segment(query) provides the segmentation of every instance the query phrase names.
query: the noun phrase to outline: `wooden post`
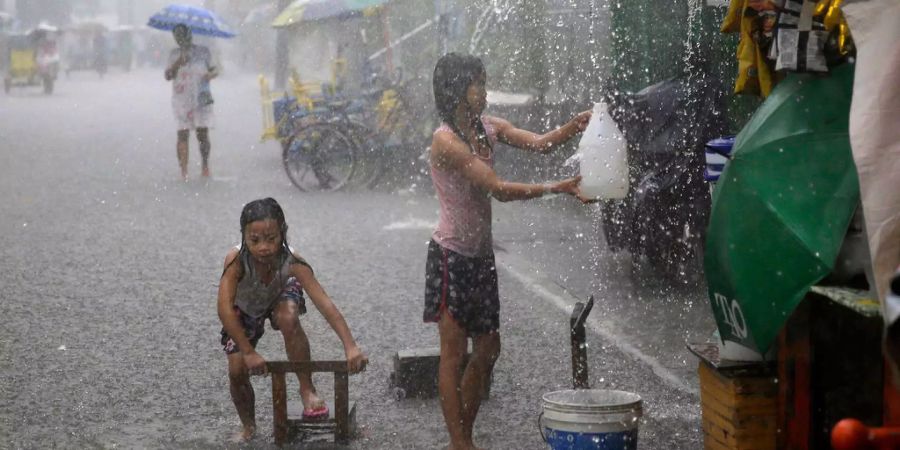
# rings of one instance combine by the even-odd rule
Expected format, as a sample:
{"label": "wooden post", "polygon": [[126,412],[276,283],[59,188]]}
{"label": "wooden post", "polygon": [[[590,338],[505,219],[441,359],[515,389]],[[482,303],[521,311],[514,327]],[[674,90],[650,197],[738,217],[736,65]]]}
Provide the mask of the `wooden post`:
{"label": "wooden post", "polygon": [[810,448],[811,434],[811,352],[810,329],[810,305],[808,301],[802,301],[778,335],[778,391],[777,416],[779,432],[777,436],[777,449],[801,449]]}
{"label": "wooden post", "polygon": [[895,381],[895,376],[892,372],[889,361],[884,357],[883,378],[883,425],[896,427],[900,425],[900,388]]}
{"label": "wooden post", "polygon": [[588,301],[587,305],[577,301],[570,320],[573,381],[574,389],[589,389],[589,381],[587,359],[586,337],[584,325],[585,321],[593,306],[594,299],[592,295]]}
{"label": "wooden post", "polygon": [[335,433],[335,442],[345,442],[349,440],[349,401],[348,394],[349,388],[347,372],[334,372],[335,418],[336,424]]}
{"label": "wooden post", "polygon": [[272,372],[273,419],[274,425],[274,436],[275,444],[280,446],[286,441],[288,424],[287,421],[287,408],[286,387],[285,372]]}

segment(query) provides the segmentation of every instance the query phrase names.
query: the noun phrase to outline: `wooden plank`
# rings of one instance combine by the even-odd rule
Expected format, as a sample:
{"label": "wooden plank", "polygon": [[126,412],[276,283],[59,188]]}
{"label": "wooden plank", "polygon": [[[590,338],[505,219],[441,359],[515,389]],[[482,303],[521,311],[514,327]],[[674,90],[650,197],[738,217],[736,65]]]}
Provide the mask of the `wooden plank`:
{"label": "wooden plank", "polygon": [[718,412],[719,414],[733,422],[738,422],[753,416],[762,415],[775,415],[777,411],[777,405],[775,401],[765,403],[746,405],[742,405],[737,408],[724,402],[717,396],[708,391],[705,386],[701,385],[701,405],[703,409],[710,408]]}
{"label": "wooden plank", "polygon": [[740,396],[763,396],[774,395],[777,391],[777,385],[772,376],[755,377],[728,377],[724,376],[705,364],[701,364],[698,373],[701,382]]}
{"label": "wooden plank", "polygon": [[699,377],[704,381],[740,395],[749,395],[756,394],[767,395],[775,390],[774,376],[770,375],[738,376],[726,376],[720,373],[706,364],[701,364],[698,370]]}
{"label": "wooden plank", "polygon": [[705,375],[701,374],[700,381],[701,387],[706,389],[711,394],[722,401],[730,405],[757,405],[766,404],[770,401],[775,401],[777,393],[776,383],[772,380],[770,381],[771,385],[771,390],[766,393],[755,393],[749,394],[739,393],[710,379]]}
{"label": "wooden plank", "polygon": [[724,444],[726,448],[734,450],[775,450],[775,434],[768,435],[740,436],[734,435],[716,427],[705,420],[703,422],[703,429],[706,437],[711,437],[713,441],[717,441],[720,444]]}
{"label": "wooden plank", "polygon": [[734,436],[740,440],[745,440],[748,438],[754,438],[762,436],[770,436],[773,440],[776,435],[777,429],[774,423],[769,425],[763,424],[758,424],[751,427],[734,427],[727,423],[716,422],[715,418],[704,414],[702,420],[711,426],[726,433],[731,436]]}
{"label": "wooden plank", "polygon": [[287,407],[286,384],[284,373],[277,373],[272,373],[272,381],[274,436],[275,444],[279,446],[284,444],[286,440],[288,428],[287,417]]}
{"label": "wooden plank", "polygon": [[302,372],[307,373],[324,372],[345,373],[349,372],[347,361],[343,360],[337,360],[333,361],[270,361],[266,363],[269,373],[293,373]]}
{"label": "wooden plank", "polygon": [[780,332],[778,338],[778,377],[779,381],[778,404],[778,421],[781,431],[778,435],[778,447],[788,449],[802,449],[810,447],[812,432],[812,397],[811,393],[812,379],[811,367],[812,349],[810,334],[811,305],[808,298],[801,302]]}
{"label": "wooden plank", "polygon": [[775,406],[777,401],[774,395],[767,397],[763,397],[753,396],[749,397],[743,396],[737,396],[717,391],[713,388],[706,385],[701,385],[701,393],[706,392],[708,401],[714,401],[734,410],[739,411],[766,408]]}
{"label": "wooden plank", "polygon": [[704,449],[709,450],[775,450],[774,440],[767,441],[743,442],[738,442],[730,444],[723,441],[714,434],[709,433],[704,428]]}
{"label": "wooden plank", "polygon": [[710,421],[720,428],[736,433],[741,432],[757,432],[762,433],[770,431],[774,432],[777,429],[774,411],[768,415],[751,416],[739,421],[732,421],[711,408],[703,408],[703,418]]}
{"label": "wooden plank", "polygon": [[334,376],[335,415],[336,426],[335,431],[335,442],[345,442],[349,440],[350,434],[349,411],[349,388],[348,375],[345,371],[344,373],[336,372]]}
{"label": "wooden plank", "polygon": [[891,371],[890,364],[885,358],[883,368],[883,426],[900,426],[900,387],[894,383],[894,377]]}
{"label": "wooden plank", "polygon": [[717,439],[712,435],[704,432],[704,450],[734,450],[730,446],[722,442]]}

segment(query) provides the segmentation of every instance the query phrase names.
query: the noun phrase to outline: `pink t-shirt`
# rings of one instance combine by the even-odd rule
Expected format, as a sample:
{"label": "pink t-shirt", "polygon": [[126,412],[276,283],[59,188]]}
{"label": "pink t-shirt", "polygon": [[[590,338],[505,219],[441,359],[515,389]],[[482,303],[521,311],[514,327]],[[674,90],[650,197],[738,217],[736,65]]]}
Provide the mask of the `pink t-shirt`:
{"label": "pink t-shirt", "polygon": [[[491,206],[491,197],[489,192],[476,186],[459,172],[434,167],[433,162],[430,166],[432,179],[440,205],[440,218],[432,237],[441,246],[457,253],[470,257],[489,255],[492,251]],[[482,122],[493,147],[497,140],[496,129],[489,118],[482,117]],[[486,158],[474,153],[474,156],[492,167],[494,162],[493,149]],[[454,132],[447,124],[442,124],[435,132]]]}

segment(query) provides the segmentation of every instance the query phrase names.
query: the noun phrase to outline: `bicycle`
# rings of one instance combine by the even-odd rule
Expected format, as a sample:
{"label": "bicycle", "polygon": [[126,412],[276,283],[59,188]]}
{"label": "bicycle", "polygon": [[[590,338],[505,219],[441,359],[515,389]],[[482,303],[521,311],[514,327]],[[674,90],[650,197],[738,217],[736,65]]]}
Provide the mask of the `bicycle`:
{"label": "bicycle", "polygon": [[268,89],[268,85],[264,77],[260,76],[261,91],[263,99],[263,140],[278,139],[282,148],[282,162],[289,179],[300,191],[332,191],[344,188],[353,176],[355,165],[355,147],[347,134],[329,125],[322,117],[330,111],[329,107],[320,105],[311,93],[311,85],[304,85],[299,82],[299,78],[294,72],[290,81],[294,97],[285,94],[280,98],[274,99]]}
{"label": "bicycle", "polygon": [[[286,171],[292,183],[302,191],[335,190],[350,187],[374,188],[388,170],[388,162],[394,156],[398,162],[410,160],[409,149],[423,148],[425,136],[413,129],[414,117],[403,93],[407,83],[390,81],[385,87],[372,88],[355,99],[340,98],[323,85],[302,85],[294,72],[290,80],[293,97],[285,96],[279,99],[271,99],[264,77],[260,79],[263,96],[264,139],[279,139],[283,148],[283,160]],[[403,164],[391,164],[393,169]]]}
{"label": "bicycle", "polygon": [[[357,156],[353,184],[370,189],[375,187],[386,175],[405,176],[410,174],[403,167],[412,167],[415,172],[421,172],[423,167],[415,162],[423,159],[422,150],[426,149],[428,136],[423,125],[429,125],[416,115],[409,101],[408,86],[409,82],[394,82],[383,88],[369,92],[366,96],[365,104],[375,106],[361,110],[350,110],[334,121],[354,142]],[[416,129],[416,124],[423,124],[421,129]]]}
{"label": "bicycle", "polygon": [[354,175],[356,159],[354,153],[354,145],[351,139],[339,129],[328,123],[312,123],[295,130],[287,140],[283,148],[282,159],[285,170],[291,182],[302,191],[313,191],[317,190],[332,191],[344,188]]}

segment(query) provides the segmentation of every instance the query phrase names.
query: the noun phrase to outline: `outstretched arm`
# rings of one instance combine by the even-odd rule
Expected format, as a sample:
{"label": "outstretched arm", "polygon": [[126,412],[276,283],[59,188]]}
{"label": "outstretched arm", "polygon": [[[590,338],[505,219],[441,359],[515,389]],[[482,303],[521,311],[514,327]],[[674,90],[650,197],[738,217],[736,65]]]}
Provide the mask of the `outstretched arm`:
{"label": "outstretched arm", "polygon": [[564,125],[549,132],[541,135],[522,129],[517,128],[505,119],[494,117],[486,118],[496,127],[498,139],[509,145],[529,151],[540,153],[548,153],[561,144],[566,142],[576,135],[584,131],[591,116],[591,111],[584,111],[576,116]]}
{"label": "outstretched arm", "polygon": [[246,336],[234,307],[235,296],[240,272],[239,264],[235,261],[238,255],[238,250],[233,248],[225,258],[225,268],[220,281],[217,304],[218,314],[226,333],[237,345],[251,375],[257,375],[264,374],[266,370],[265,361],[255,350]]}
{"label": "outstretched arm", "polygon": [[439,131],[434,134],[430,155],[432,164],[441,169],[455,171],[479,187],[489,192],[496,199],[503,202],[515,200],[524,200],[539,197],[549,193],[561,193],[573,195],[583,202],[591,201],[582,197],[578,186],[581,176],[555,182],[541,184],[519,183],[502,180],[492,168],[472,154],[468,147],[461,139],[451,132],[447,131]]}
{"label": "outstretched arm", "polygon": [[298,279],[311,300],[321,314],[336,333],[343,344],[348,363],[349,371],[357,372],[365,369],[368,359],[358,347],[343,316],[334,303],[316,279],[311,269],[303,264],[292,264],[291,273]]}

